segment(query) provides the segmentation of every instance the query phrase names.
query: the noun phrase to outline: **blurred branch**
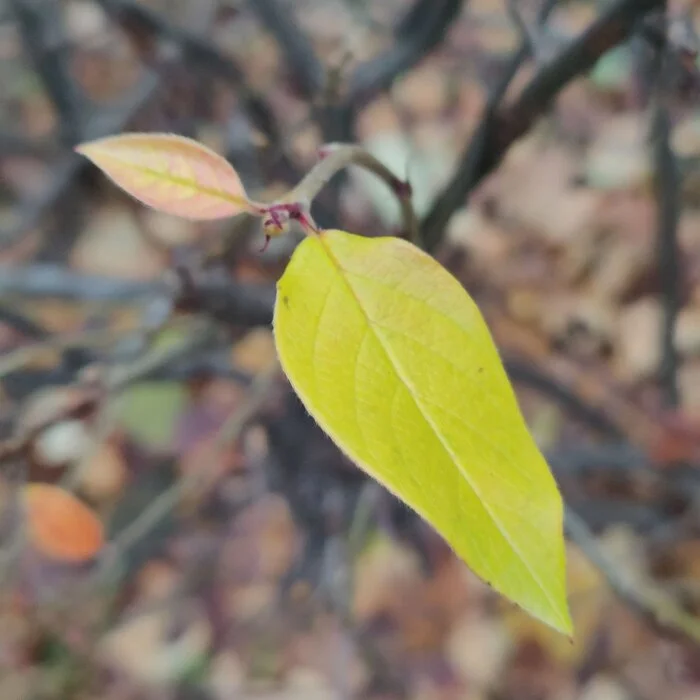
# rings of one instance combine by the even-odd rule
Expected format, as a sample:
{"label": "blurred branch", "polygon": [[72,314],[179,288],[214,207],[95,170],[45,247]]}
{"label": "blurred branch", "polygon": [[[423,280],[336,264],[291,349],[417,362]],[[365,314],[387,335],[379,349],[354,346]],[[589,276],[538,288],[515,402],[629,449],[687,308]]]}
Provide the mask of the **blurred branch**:
{"label": "blurred branch", "polygon": [[678,163],[671,145],[672,126],[667,103],[666,81],[668,74],[668,49],[665,42],[655,50],[656,86],[653,97],[653,109],[651,136],[655,164],[654,181],[657,204],[657,249],[658,271],[663,309],[663,322],[660,341],[662,354],[659,372],[659,377],[664,400],[668,407],[676,407],[679,402],[679,392],[678,379],[679,359],[674,340],[677,317],[681,304],[682,270],[678,237],[678,230],[681,208],[681,178]]}
{"label": "blurred branch", "polygon": [[[141,514],[119,533],[104,555],[102,569],[98,575],[103,576],[110,573],[113,565],[119,561],[127,551],[159,523],[161,519],[174,509],[186,493],[198,484],[217,472],[221,465],[213,455],[207,466],[200,470],[191,470],[168,489],[160,494]],[[254,379],[244,402],[230,417],[221,428],[216,438],[216,450],[220,451],[238,439],[245,427],[261,408],[268,398],[275,381],[279,376],[279,367],[275,361],[270,368],[262,372]]]}
{"label": "blurred branch", "polygon": [[574,417],[591,429],[610,439],[617,440],[622,440],[625,436],[623,429],[612,417],[596,406],[587,401],[570,387],[564,384],[544,369],[538,367],[532,363],[513,357],[505,357],[504,364],[511,379],[533,389],[554,400]]}
{"label": "blurred branch", "polygon": [[656,631],[664,636],[681,641],[691,642],[694,646],[700,644],[700,620],[685,611],[668,595],[632,581],[621,572],[618,566],[614,563],[601,551],[594,536],[583,519],[572,508],[566,507],[565,526],[568,537],[578,546],[585,555],[599,570],[616,596],[628,607]]}
{"label": "blurred branch", "polygon": [[58,150],[57,146],[49,141],[29,138],[20,133],[9,131],[3,129],[0,133],[0,157],[16,156],[47,157],[55,154]]}
{"label": "blurred branch", "polygon": [[389,89],[395,80],[415,66],[442,43],[450,27],[460,14],[466,0],[416,0],[394,31],[394,40],[390,47],[375,57],[360,64],[349,77],[346,96],[339,103],[326,105],[323,109],[320,118],[325,127],[324,132],[328,141],[352,141],[354,137],[353,120],[358,111],[385,90]]}
{"label": "blurred branch", "polygon": [[309,39],[296,22],[292,11],[293,5],[283,8],[277,0],[250,0],[248,4],[251,10],[265,27],[269,30],[280,46],[292,73],[296,79],[302,97],[311,102],[322,88],[325,81],[325,69],[317,57],[314,49]]}
{"label": "blurred branch", "polygon": [[352,165],[360,167],[370,172],[385,182],[397,199],[402,213],[405,235],[415,244],[420,246],[420,232],[417,219],[412,202],[412,191],[410,185],[393,174],[383,163],[362,147],[350,144],[333,143],[323,146],[321,158],[296,187],[282,198],[281,202],[298,203],[308,206],[333,177],[344,168]]}
{"label": "blurred branch", "polygon": [[[15,309],[9,307],[3,303],[0,303],[0,323],[7,325],[23,335],[35,339],[42,340],[48,338],[50,334],[44,327]],[[4,359],[0,358],[0,367]]]}
{"label": "blurred branch", "polygon": [[36,263],[22,267],[8,266],[0,266],[0,297],[6,298],[11,296],[37,298],[44,297],[75,301],[94,301],[116,303],[130,303],[149,296],[167,293],[167,285],[161,282],[141,282],[94,275],[85,275],[57,265]]}
{"label": "blurred branch", "polygon": [[62,18],[60,5],[54,0],[9,0],[17,19],[24,46],[58,114],[62,139],[70,145],[75,144],[81,136],[84,114],[85,100],[70,72],[68,49]]}
{"label": "blurred branch", "polygon": [[351,77],[349,85],[348,107],[358,109],[380,93],[389,88],[397,78],[411,69],[442,43],[450,27],[459,15],[465,2],[461,0],[416,0],[396,29],[394,43],[385,52],[359,65]]}
{"label": "blurred branch", "polygon": [[244,70],[229,56],[225,55],[209,42],[171,23],[162,15],[143,4],[134,0],[96,0],[130,35],[135,29],[150,36],[173,41],[181,51],[186,62],[197,64],[202,68],[236,88],[244,109],[256,128],[263,132],[273,147],[279,148],[281,144],[281,136],[277,127],[275,117],[266,103],[247,83]]}
{"label": "blurred branch", "polygon": [[272,284],[241,283],[225,275],[206,270],[196,273],[180,269],[160,280],[147,282],[114,279],[95,275],[85,275],[54,265],[35,264],[19,268],[0,266],[0,296],[6,298],[12,296],[42,298],[40,297],[119,304],[135,303],[147,299],[172,299],[174,305],[181,311],[201,311],[220,321],[248,326],[267,325],[271,322],[275,290]]}
{"label": "blurred branch", "polygon": [[[7,230],[0,232],[0,249],[13,245],[20,237],[38,225],[46,211],[55,205],[71,189],[81,172],[88,167],[88,161],[70,151],[52,169],[53,175],[50,183],[39,196],[21,204],[16,215],[17,222]],[[149,71],[137,84],[129,95],[115,104],[98,110],[93,109],[79,140],[88,140],[123,131],[128,124],[148,101],[154,96],[159,85],[159,77]]]}
{"label": "blurred branch", "polygon": [[573,40],[538,70],[513,104],[495,111],[494,102],[500,102],[499,92],[505,93],[506,80],[493,92],[498,99],[490,98],[482,124],[461,156],[459,165],[451,180],[435,200],[422,224],[423,236],[427,249],[433,251],[441,241],[447,224],[452,215],[464,202],[476,185],[496,168],[512,144],[526,133],[546,110],[557,95],[571,80],[589,71],[603,54],[626,39],[646,15],[662,6],[663,0],[615,0],[580,36]]}

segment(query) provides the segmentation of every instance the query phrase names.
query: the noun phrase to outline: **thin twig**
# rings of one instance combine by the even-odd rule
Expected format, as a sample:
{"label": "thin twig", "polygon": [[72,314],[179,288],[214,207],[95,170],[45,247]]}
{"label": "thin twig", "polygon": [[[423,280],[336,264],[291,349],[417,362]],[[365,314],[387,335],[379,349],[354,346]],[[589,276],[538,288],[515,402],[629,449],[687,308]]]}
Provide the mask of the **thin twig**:
{"label": "thin twig", "polygon": [[[39,195],[22,204],[15,216],[17,223],[0,233],[0,249],[12,245],[28,231],[37,226],[46,212],[65,196],[74,184],[82,171],[89,166],[87,160],[72,152],[62,158],[52,170],[53,175],[50,183]],[[127,97],[116,104],[94,112],[87,121],[80,137],[83,141],[93,139],[122,131],[148,101],[155,95],[160,83],[158,76],[149,72],[138,83]]]}
{"label": "thin twig", "polygon": [[[484,152],[493,138],[493,132],[496,127],[498,110],[511,84],[522,65],[531,53],[533,48],[530,36],[526,34],[521,37],[520,45],[513,53],[507,63],[503,74],[490,92],[478,127],[470,142],[459,167],[460,183],[467,193],[475,186],[478,176],[478,169],[484,157]],[[458,208],[459,203],[453,200],[441,202],[439,197],[422,225],[423,236],[427,250],[434,251],[442,237],[449,216],[445,218],[450,207]],[[544,24],[560,0],[545,0],[538,14],[537,23],[540,28]],[[446,189],[444,195],[451,191]]]}
{"label": "thin twig", "polygon": [[550,373],[530,362],[514,357],[505,357],[504,365],[511,379],[515,382],[530,387],[555,401],[588,427],[608,439],[621,440],[625,438],[625,432],[613,416],[587,401],[574,390],[562,382]]}
{"label": "thin twig", "polygon": [[[175,508],[185,494],[198,483],[215,473],[219,466],[216,458],[212,457],[211,461],[200,470],[193,470],[160,495],[128,526],[118,534],[104,554],[102,575],[106,575],[125,553],[129,549],[140,540],[170,512]],[[251,385],[247,398],[243,405],[230,416],[217,435],[216,449],[220,451],[239,437],[245,427],[260,409],[267,398],[279,374],[279,365],[275,362],[272,366],[256,377]]]}
{"label": "thin twig", "polygon": [[406,237],[420,247],[420,233],[417,220],[412,203],[412,192],[409,184],[399,179],[383,163],[362,147],[348,144],[329,144],[323,147],[323,157],[307,174],[298,185],[282,198],[279,202],[300,203],[306,208],[335,174],[352,164],[364,168],[384,181],[397,198],[401,208]]}
{"label": "thin twig", "polygon": [[302,96],[309,101],[313,100],[323,86],[325,78],[325,69],[317,57],[311,42],[297,23],[290,6],[284,9],[277,0],[250,0],[249,5],[251,10],[275,38],[282,50],[293,74],[297,81]]}
{"label": "thin twig", "polygon": [[44,86],[58,113],[60,122],[61,136],[71,146],[81,137],[85,100],[70,72],[67,40],[63,25],[60,7],[54,0],[11,0],[11,6],[17,18],[24,45]]}
{"label": "thin twig", "polygon": [[396,79],[411,69],[429,53],[442,43],[449,28],[459,15],[466,2],[462,0],[416,0],[396,29],[394,43],[384,52],[357,67],[349,82],[348,93],[348,107],[356,110],[380,93],[389,88]]}
{"label": "thin twig", "polygon": [[659,633],[674,639],[689,641],[695,645],[700,644],[700,620],[687,613],[668,595],[657,589],[632,581],[621,572],[616,564],[610,561],[600,549],[594,536],[583,519],[568,506],[565,515],[565,527],[568,536],[597,568],[604,577],[612,590],[620,600]]}
{"label": "thin twig", "polygon": [[450,181],[436,198],[422,224],[422,234],[428,250],[435,250],[442,239],[447,224],[453,213],[460,207],[477,184],[497,167],[512,144],[527,132],[556,96],[570,81],[591,69],[603,54],[626,39],[647,14],[661,7],[663,0],[616,0],[580,36],[569,43],[539,70],[512,104],[495,112],[488,126],[483,123],[460,158],[460,164]]}
{"label": "thin twig", "polygon": [[681,304],[682,271],[678,238],[678,229],[681,207],[681,178],[677,160],[671,145],[672,126],[667,104],[667,92],[665,88],[665,80],[668,73],[667,47],[665,44],[656,50],[656,87],[654,91],[651,135],[655,164],[655,189],[658,209],[657,230],[658,271],[663,309],[663,322],[660,342],[662,355],[659,370],[659,378],[665,403],[670,407],[677,407],[680,398],[678,380],[679,358],[674,340],[677,317]]}
{"label": "thin twig", "polygon": [[244,69],[239,66],[232,57],[224,54],[211,43],[169,21],[166,17],[140,2],[133,0],[98,0],[99,4],[128,31],[132,27],[153,36],[173,42],[178,46],[182,53],[182,57],[188,65],[195,64],[234,87],[246,113],[254,127],[264,133],[273,148],[281,149],[282,139],[273,114],[263,98],[253,90],[246,81]]}

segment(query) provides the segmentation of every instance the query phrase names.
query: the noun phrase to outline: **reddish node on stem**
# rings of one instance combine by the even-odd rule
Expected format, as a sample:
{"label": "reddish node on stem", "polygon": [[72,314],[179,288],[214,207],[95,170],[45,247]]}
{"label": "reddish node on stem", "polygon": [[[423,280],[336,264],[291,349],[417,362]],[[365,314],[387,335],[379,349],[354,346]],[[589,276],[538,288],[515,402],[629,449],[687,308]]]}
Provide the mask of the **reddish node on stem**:
{"label": "reddish node on stem", "polygon": [[271,236],[266,234],[264,238],[264,242],[260,250],[259,251],[260,254],[265,253],[268,248],[269,244],[271,240]]}

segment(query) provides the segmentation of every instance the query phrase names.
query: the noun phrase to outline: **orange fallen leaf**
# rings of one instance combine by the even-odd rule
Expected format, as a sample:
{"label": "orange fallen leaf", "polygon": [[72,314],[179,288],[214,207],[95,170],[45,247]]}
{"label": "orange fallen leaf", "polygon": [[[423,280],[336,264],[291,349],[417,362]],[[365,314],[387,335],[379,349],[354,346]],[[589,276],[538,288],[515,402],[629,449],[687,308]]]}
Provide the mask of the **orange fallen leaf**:
{"label": "orange fallen leaf", "polygon": [[72,494],[56,486],[42,483],[32,483],[25,486],[23,494],[28,534],[29,539],[36,549],[46,556],[68,562],[79,562],[92,558],[104,544],[103,526],[93,511]]}

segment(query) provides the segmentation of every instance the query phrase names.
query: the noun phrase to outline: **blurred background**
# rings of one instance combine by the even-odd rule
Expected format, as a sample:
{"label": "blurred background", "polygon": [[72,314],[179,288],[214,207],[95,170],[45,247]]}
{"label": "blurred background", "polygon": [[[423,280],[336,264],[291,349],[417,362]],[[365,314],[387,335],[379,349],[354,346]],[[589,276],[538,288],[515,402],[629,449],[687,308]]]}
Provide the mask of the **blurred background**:
{"label": "blurred background", "polygon": [[[700,2],[651,0],[3,0],[0,7],[0,692],[1,700],[344,700],[696,700],[700,699],[700,83],[696,58]],[[260,222],[245,217],[200,225],[153,212],[130,200],[71,149],[79,142],[125,131],[168,131],[196,138],[229,158],[254,198],[269,201],[291,188],[318,159],[318,148],[329,142],[360,143],[412,186],[423,246],[462,281],[487,318],[532,429],[566,497],[570,600],[577,635],[572,643],[523,615],[477,580],[431,529],[348,462],[309,418],[277,369],[270,325],[275,286],[299,236],[276,238],[263,253]],[[97,558],[85,566],[58,562],[24,539],[18,496],[23,482],[63,484],[99,514],[110,538]],[[313,207],[317,223],[368,235],[405,235],[398,205],[384,183],[353,169],[330,182]]]}

